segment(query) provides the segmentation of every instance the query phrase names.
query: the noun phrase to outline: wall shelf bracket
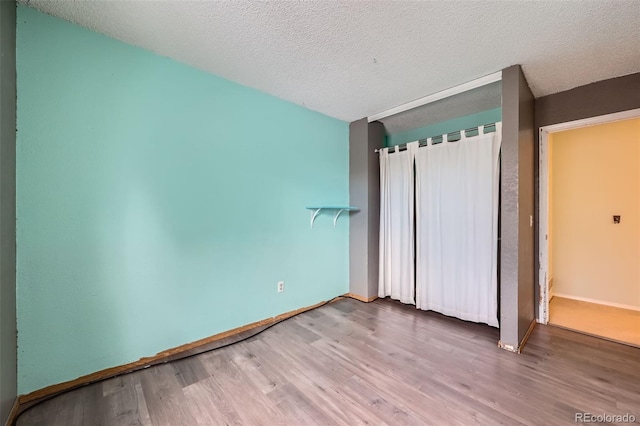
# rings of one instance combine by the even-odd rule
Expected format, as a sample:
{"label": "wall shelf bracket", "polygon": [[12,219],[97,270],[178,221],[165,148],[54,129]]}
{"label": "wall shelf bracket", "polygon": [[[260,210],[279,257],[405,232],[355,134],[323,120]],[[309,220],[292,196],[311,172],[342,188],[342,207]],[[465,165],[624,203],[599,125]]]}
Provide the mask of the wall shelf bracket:
{"label": "wall shelf bracket", "polygon": [[333,222],[334,228],[336,227],[338,217],[345,211],[349,212],[350,211],[356,211],[360,210],[356,207],[350,206],[318,206],[314,207],[306,207],[307,210],[312,210],[311,215],[310,225],[312,229],[316,218],[322,210],[332,210],[336,211]]}

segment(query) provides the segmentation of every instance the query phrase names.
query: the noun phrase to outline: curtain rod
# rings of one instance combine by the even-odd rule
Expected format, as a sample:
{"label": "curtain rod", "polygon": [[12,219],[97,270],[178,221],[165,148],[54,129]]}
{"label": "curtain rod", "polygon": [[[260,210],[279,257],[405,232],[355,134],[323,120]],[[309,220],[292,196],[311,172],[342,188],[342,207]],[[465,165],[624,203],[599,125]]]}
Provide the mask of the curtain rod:
{"label": "curtain rod", "polygon": [[415,108],[449,97],[483,86],[502,80],[502,70],[471,81],[455,86],[427,96],[397,106],[376,114],[366,117],[369,123]]}
{"label": "curtain rod", "polygon": [[[484,127],[486,135],[486,128],[488,127],[490,128],[495,126],[497,122],[494,122],[462,130],[449,132],[443,135],[437,135],[429,138],[419,139],[419,147],[426,146],[429,139],[433,139],[442,138],[444,142],[444,137],[446,136],[448,141],[448,136],[454,134],[465,132],[478,131],[480,127]],[[394,147],[394,151],[391,151],[390,153],[402,151],[402,148],[406,149],[406,143],[403,144],[395,145],[391,147],[386,147],[390,149]],[[379,152],[384,148],[378,148],[373,151],[377,153]]]}

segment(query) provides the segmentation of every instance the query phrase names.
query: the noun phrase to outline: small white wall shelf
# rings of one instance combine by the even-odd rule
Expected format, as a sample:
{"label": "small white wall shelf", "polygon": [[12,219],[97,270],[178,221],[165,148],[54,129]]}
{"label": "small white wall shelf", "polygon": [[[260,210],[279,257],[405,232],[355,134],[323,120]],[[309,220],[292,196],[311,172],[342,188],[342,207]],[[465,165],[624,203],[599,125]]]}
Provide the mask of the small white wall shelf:
{"label": "small white wall shelf", "polygon": [[337,220],[341,213],[345,211],[349,212],[350,211],[359,211],[358,207],[348,206],[313,206],[309,207],[306,207],[306,209],[312,210],[311,215],[311,219],[310,224],[313,229],[313,224],[318,214],[323,210],[331,210],[336,211],[333,222],[334,227],[336,226]]}

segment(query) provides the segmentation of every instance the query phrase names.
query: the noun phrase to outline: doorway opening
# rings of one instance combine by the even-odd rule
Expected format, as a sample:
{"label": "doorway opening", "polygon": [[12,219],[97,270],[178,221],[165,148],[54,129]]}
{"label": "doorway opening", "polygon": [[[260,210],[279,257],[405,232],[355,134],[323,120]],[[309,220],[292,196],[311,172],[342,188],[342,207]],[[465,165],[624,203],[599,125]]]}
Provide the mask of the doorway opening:
{"label": "doorway opening", "polygon": [[539,284],[540,288],[539,323],[548,323],[640,347],[640,109],[540,128],[540,173]]}

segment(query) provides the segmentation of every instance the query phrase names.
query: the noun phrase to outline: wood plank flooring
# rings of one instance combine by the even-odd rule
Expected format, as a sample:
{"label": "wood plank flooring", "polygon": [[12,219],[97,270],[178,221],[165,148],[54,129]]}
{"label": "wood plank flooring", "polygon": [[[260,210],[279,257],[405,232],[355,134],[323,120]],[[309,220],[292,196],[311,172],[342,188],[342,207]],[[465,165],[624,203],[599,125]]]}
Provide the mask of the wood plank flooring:
{"label": "wood plank flooring", "polygon": [[626,309],[554,296],[549,305],[550,323],[556,325],[598,336],[634,345],[640,347],[640,311]]}
{"label": "wood plank flooring", "polygon": [[175,362],[157,366],[84,387],[49,400],[26,411],[18,420],[18,425],[328,425],[386,424],[391,425],[551,425],[574,424],[575,412],[618,414],[632,413],[640,424],[640,349],[548,326],[536,326],[522,355],[517,355],[497,348],[498,330],[487,326],[465,322],[386,300],[380,300],[367,304],[349,299],[344,299],[286,321],[249,340],[218,350]]}

